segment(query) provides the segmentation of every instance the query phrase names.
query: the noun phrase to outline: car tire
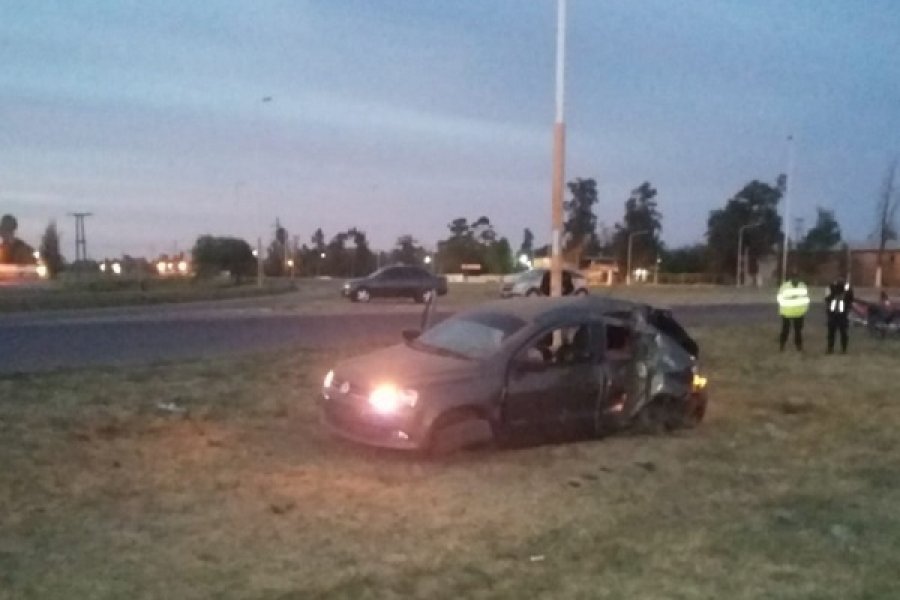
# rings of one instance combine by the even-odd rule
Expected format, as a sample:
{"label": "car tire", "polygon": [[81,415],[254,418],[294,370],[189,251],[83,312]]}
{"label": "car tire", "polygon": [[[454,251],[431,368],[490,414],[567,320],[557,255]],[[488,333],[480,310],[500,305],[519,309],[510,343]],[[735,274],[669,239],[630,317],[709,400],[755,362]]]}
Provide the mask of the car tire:
{"label": "car tire", "polygon": [[575,296],[585,296],[589,294],[589,291],[585,288],[578,288],[574,293]]}
{"label": "car tire", "polygon": [[540,290],[536,288],[532,288],[527,291],[525,295],[528,297],[540,296],[541,294]]}
{"label": "car tire", "polygon": [[677,428],[681,419],[678,411],[680,403],[668,396],[657,396],[645,405],[634,418],[634,428],[638,433],[651,434],[660,434]]}
{"label": "car tire", "polygon": [[361,287],[354,291],[352,295],[353,301],[358,302],[367,303],[371,298],[371,294],[369,290],[365,287]]}
{"label": "car tire", "polygon": [[426,450],[428,456],[432,458],[440,458],[449,456],[467,449],[490,444],[494,439],[491,423],[471,410],[458,410],[441,416],[433,426]]}
{"label": "car tire", "polygon": [[431,297],[432,291],[427,289],[425,290],[421,290],[417,292],[414,296],[415,302],[420,304],[427,303]]}

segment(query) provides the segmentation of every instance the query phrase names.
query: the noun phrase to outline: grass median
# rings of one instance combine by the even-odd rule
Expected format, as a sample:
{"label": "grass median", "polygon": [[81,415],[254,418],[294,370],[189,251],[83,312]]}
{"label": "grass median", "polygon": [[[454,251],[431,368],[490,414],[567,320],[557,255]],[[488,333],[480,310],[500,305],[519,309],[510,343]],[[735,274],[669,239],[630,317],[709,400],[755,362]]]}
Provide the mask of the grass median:
{"label": "grass median", "polygon": [[300,350],[276,355],[121,369],[98,369],[0,378],[0,597],[17,598],[512,598],[886,598],[900,595],[896,574],[900,569],[900,415],[894,379],[900,344],[857,336],[849,356],[827,356],[812,349],[820,340],[810,331],[807,355],[775,352],[774,331],[758,328],[698,329],[712,388],[708,420],[697,430],[666,436],[619,435],[605,440],[480,453],[438,463],[368,450],[333,440],[319,427],[314,401],[323,373],[345,352]]}

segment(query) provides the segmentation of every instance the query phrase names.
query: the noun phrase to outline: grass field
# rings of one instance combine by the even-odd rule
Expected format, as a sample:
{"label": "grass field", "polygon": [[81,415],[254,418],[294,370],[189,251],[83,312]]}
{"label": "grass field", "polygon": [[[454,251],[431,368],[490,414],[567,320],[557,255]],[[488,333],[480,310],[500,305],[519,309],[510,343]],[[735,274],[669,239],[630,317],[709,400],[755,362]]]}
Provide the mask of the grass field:
{"label": "grass field", "polygon": [[900,345],[857,337],[850,356],[823,356],[812,331],[807,355],[774,352],[774,332],[755,327],[697,331],[712,385],[708,420],[697,430],[666,436],[621,435],[607,440],[478,453],[439,463],[365,450],[330,439],[318,426],[314,399],[322,374],[342,353],[299,350],[279,355],[122,369],[77,371],[0,379],[0,598],[241,598],[281,600],[315,598],[900,598],[900,406],[894,378]]}
{"label": "grass field", "polygon": [[223,300],[246,299],[294,291],[293,282],[286,280],[270,280],[261,288],[252,283],[237,286],[219,280],[209,281],[186,279],[171,279],[149,278],[140,282],[134,279],[96,278],[82,281],[74,280],[64,283],[50,282],[38,287],[24,287],[8,286],[0,287],[0,313],[31,311],[81,309]]}

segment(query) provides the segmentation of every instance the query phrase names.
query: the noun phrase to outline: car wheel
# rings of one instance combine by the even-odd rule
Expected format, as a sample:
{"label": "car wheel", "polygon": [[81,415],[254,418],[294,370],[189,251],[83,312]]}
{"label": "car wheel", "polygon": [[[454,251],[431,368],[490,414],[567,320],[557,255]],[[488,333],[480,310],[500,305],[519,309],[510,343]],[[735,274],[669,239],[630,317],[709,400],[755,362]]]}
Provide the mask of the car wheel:
{"label": "car wheel", "polygon": [[634,426],[639,433],[658,434],[678,428],[683,418],[683,403],[669,396],[657,396],[645,405],[634,418]]}
{"label": "car wheel", "polygon": [[705,416],[707,404],[707,398],[705,393],[700,393],[696,394],[691,394],[684,403],[682,414],[681,426],[685,428],[693,428],[700,424]]}
{"label": "car wheel", "polygon": [[354,301],[366,303],[371,299],[371,295],[368,289],[363,287],[358,289],[354,292],[353,297]]}
{"label": "car wheel", "polygon": [[525,295],[529,297],[537,296],[541,295],[541,291],[535,288],[532,288],[527,291]]}
{"label": "car wheel", "polygon": [[585,288],[580,288],[576,290],[574,295],[577,296],[585,296],[589,294],[589,291]]}
{"label": "car wheel", "polygon": [[440,417],[433,427],[427,448],[427,454],[434,458],[444,457],[471,448],[488,444],[494,440],[493,432],[489,421],[479,416],[474,411],[464,410],[462,411],[455,411]]}
{"label": "car wheel", "polygon": [[418,303],[425,303],[429,301],[432,294],[432,290],[421,290],[414,295],[414,300]]}

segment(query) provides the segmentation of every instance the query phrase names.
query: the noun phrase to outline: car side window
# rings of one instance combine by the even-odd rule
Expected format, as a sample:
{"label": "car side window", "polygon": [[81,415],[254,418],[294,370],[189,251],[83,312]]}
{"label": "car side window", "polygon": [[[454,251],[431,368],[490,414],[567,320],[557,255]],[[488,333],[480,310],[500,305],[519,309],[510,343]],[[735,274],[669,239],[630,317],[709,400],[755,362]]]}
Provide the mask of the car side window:
{"label": "car side window", "polygon": [[519,354],[516,361],[528,367],[536,369],[544,367],[548,368],[569,366],[591,362],[595,356],[592,346],[591,337],[591,326],[587,323],[558,327],[543,333],[529,343]]}
{"label": "car side window", "polygon": [[394,281],[401,277],[399,268],[389,268],[391,269],[386,269],[381,273],[380,278],[384,280]]}
{"label": "car side window", "polygon": [[612,324],[607,324],[605,328],[606,347],[605,348],[607,354],[613,356],[619,356],[623,357],[629,355],[632,350],[632,332],[630,328],[624,325]]}

